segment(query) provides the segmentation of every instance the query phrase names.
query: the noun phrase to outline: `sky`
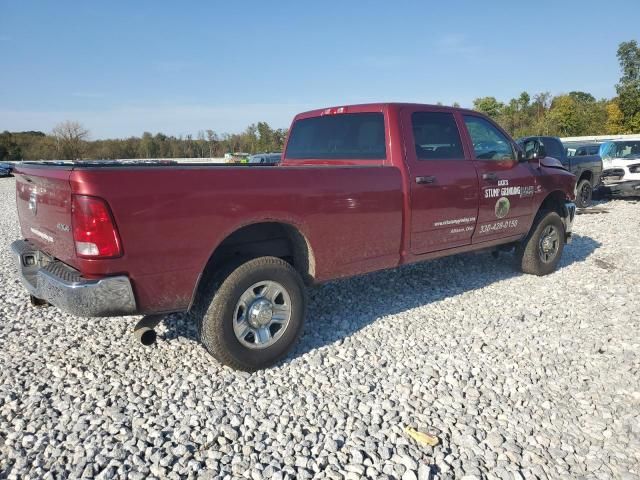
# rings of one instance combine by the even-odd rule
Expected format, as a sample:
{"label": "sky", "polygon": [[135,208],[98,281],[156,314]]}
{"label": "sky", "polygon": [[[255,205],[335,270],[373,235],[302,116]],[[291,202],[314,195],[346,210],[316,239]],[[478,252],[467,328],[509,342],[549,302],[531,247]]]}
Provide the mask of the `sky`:
{"label": "sky", "polygon": [[48,133],[61,120],[80,121],[93,139],[139,135],[146,131],[185,136],[206,129],[230,133],[239,132],[251,123],[266,121],[274,127],[288,127],[294,114],[310,109],[357,103],[393,101],[471,105],[475,97],[494,96],[503,102],[521,93],[586,91],[598,98],[613,96],[620,74],[615,52],[620,42],[640,38],[640,0],[578,1],[388,1],[286,1],[115,1],[108,2],[0,0],[0,131],[40,130]]}

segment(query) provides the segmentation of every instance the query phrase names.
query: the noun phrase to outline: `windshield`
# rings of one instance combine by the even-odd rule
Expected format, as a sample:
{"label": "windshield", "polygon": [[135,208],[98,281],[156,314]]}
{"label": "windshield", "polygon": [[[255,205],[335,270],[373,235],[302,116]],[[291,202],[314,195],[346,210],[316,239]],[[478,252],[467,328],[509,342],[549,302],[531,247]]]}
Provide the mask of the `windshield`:
{"label": "windshield", "polygon": [[634,141],[612,142],[606,146],[603,156],[610,158],[640,158],[640,140],[636,140]]}

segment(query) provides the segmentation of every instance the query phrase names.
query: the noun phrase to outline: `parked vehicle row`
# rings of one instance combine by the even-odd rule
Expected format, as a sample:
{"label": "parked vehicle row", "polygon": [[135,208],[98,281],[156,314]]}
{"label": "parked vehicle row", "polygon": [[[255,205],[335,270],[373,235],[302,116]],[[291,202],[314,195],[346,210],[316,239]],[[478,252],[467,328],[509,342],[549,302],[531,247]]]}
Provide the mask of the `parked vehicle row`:
{"label": "parked vehicle row", "polygon": [[591,144],[581,145],[576,148],[574,155],[577,156],[596,155],[600,155],[600,144],[595,143]]}
{"label": "parked vehicle row", "polygon": [[544,136],[532,136],[522,138],[518,140],[519,145],[527,151],[530,150],[544,156],[547,155],[557,159],[572,173],[576,176],[577,180],[576,185],[576,205],[580,208],[586,208],[591,204],[594,187],[600,184],[601,177],[603,169],[603,163],[601,158],[597,152],[595,154],[587,153],[594,150],[588,147],[578,148],[574,156],[567,155],[567,150],[561,141],[558,137]]}
{"label": "parked vehicle row", "polygon": [[0,177],[7,177],[11,176],[13,169],[13,164],[9,163],[0,162]]}
{"label": "parked vehicle row", "polygon": [[471,110],[426,105],[393,103],[345,106],[311,111],[295,116],[280,164],[255,168],[221,164],[124,165],[96,162],[53,165],[43,162],[25,162],[16,167],[17,205],[23,239],[12,244],[23,283],[35,303],[50,303],[82,317],[147,314],[145,328],[152,328],[163,313],[189,311],[205,348],[221,362],[238,369],[255,370],[272,364],[285,356],[302,332],[306,306],[305,286],[464,252],[483,250],[513,250],[518,267],[527,274],[544,275],[554,272],[570,235],[575,212],[575,177],[561,162],[524,143],[524,151],[491,119]]}
{"label": "parked vehicle row", "polygon": [[600,147],[600,151],[603,159],[604,170],[602,175],[603,179],[604,188],[607,193],[618,195],[640,195],[640,140],[618,140],[603,143]]}
{"label": "parked vehicle row", "polygon": [[281,161],[282,157],[282,153],[260,153],[258,154],[250,155],[248,163],[251,164],[269,164],[273,165],[277,164]]}
{"label": "parked vehicle row", "polygon": [[604,142],[579,145],[571,144],[564,147],[559,138],[553,137],[533,136],[517,140],[522,147],[527,140],[529,148],[539,152],[542,147],[547,155],[558,159],[573,173],[577,176],[576,199],[576,205],[582,209],[590,205],[593,192],[597,188],[599,195],[606,194],[620,196],[640,196],[640,140],[616,140]]}

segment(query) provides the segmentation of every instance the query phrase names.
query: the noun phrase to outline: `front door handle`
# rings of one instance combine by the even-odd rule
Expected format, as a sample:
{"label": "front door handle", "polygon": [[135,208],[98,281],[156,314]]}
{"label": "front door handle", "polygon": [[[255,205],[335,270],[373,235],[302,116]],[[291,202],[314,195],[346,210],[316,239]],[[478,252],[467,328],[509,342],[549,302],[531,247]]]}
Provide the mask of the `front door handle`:
{"label": "front door handle", "polygon": [[415,180],[417,184],[432,184],[436,183],[436,177],[434,176],[416,176]]}
{"label": "front door handle", "polygon": [[498,178],[497,174],[493,172],[488,172],[490,173],[485,173],[482,175],[482,179],[484,180],[493,181],[497,181],[498,179]]}

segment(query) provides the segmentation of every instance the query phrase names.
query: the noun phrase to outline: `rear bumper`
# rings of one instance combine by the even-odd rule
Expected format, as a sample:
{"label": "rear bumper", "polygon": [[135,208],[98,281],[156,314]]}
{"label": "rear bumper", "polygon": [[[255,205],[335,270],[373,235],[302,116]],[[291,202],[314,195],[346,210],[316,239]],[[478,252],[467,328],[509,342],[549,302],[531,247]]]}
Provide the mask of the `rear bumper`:
{"label": "rear bumper", "polygon": [[132,315],[137,311],[135,299],[129,278],[125,276],[115,276],[98,279],[86,279],[77,271],[65,264],[48,256],[34,247],[28,241],[20,240],[12,243],[11,248],[15,256],[21,281],[30,294],[74,315],[88,317]]}
{"label": "rear bumper", "polygon": [[575,203],[571,202],[565,202],[563,209],[564,209],[564,214],[562,218],[564,224],[565,230],[566,241],[570,243],[572,232],[572,228],[576,213],[576,207]]}

